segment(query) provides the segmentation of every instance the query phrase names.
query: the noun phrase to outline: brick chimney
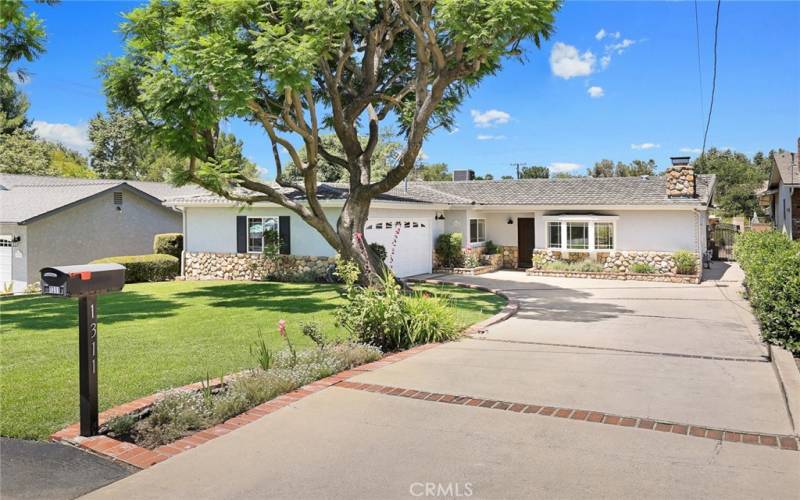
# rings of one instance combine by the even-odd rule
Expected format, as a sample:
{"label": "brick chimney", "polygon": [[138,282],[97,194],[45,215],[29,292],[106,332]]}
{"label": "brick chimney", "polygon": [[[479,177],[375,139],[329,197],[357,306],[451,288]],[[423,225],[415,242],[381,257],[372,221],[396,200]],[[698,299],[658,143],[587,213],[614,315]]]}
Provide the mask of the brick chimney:
{"label": "brick chimney", "polygon": [[671,198],[686,197],[692,197],[696,196],[696,190],[694,168],[689,163],[690,157],[671,157],[672,165],[666,170],[666,190],[667,196]]}

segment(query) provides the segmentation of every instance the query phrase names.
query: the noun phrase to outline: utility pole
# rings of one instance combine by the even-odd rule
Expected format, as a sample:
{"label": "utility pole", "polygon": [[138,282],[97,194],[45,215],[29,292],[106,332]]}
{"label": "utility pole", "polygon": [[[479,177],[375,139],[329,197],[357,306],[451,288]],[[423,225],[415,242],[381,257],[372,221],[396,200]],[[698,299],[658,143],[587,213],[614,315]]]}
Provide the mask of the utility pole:
{"label": "utility pole", "polygon": [[509,164],[516,167],[516,178],[520,180],[520,168],[523,167],[527,166],[527,164],[518,162],[514,163],[513,162]]}

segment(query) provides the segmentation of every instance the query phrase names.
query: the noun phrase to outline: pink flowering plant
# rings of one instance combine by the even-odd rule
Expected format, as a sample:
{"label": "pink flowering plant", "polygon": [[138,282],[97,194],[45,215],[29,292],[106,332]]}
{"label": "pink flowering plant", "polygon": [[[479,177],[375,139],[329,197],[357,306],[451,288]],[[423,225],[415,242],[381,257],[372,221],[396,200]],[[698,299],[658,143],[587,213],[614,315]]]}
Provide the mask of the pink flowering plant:
{"label": "pink flowering plant", "polygon": [[291,367],[295,366],[297,363],[297,353],[286,331],[286,320],[282,319],[278,321],[277,327],[280,336],[285,340],[286,344],[291,356]]}

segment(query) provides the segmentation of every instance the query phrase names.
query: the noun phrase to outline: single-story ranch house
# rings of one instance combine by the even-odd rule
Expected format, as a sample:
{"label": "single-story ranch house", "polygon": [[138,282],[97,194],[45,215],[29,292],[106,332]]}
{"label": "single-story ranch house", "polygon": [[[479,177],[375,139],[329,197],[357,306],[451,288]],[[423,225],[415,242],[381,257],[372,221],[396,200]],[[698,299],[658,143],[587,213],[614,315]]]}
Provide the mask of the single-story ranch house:
{"label": "single-story ranch house", "polygon": [[4,174],[0,174],[0,283],[4,288],[12,286],[14,292],[21,292],[28,283],[39,282],[39,269],[46,266],[80,264],[103,257],[152,253],[154,234],[181,231],[182,218],[179,212],[162,204],[169,197],[202,192],[200,188],[190,186],[177,188],[165,183],[100,179],[86,179]]}
{"label": "single-story ranch house", "polygon": [[787,152],[773,153],[773,165],[765,190],[759,194],[761,203],[770,217],[774,228],[788,235],[790,239],[800,240],[800,138],[798,138],[797,153]]}
{"label": "single-story ranch house", "polygon": [[[478,253],[488,239],[502,248],[502,265],[509,268],[530,267],[534,251],[548,258],[591,258],[623,271],[636,260],[651,261],[658,272],[669,273],[674,267],[670,254],[685,249],[699,256],[706,250],[706,230],[715,177],[695,174],[687,158],[676,158],[664,176],[613,178],[585,178],[434,182],[408,182],[373,200],[364,236],[365,240],[396,248],[391,266],[400,278],[430,272],[435,268],[434,243],[441,233],[462,233],[464,246]],[[333,260],[334,251],[317,232],[292,211],[267,202],[245,207],[211,193],[174,197],[164,203],[183,212],[184,253],[183,272],[188,279],[248,279],[270,273],[268,269],[260,269],[264,228],[278,229],[283,245],[280,252],[293,255],[291,273],[322,273]],[[345,184],[322,184],[319,189],[321,201],[334,225],[348,190]],[[301,198],[301,193],[285,190],[291,196]]]}

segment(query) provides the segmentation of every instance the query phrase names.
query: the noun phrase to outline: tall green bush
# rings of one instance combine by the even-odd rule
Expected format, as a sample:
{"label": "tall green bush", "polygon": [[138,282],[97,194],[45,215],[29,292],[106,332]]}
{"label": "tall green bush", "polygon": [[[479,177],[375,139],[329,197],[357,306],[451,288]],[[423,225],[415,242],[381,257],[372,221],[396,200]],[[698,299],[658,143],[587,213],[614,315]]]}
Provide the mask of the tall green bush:
{"label": "tall green bush", "polygon": [[463,265],[464,257],[462,246],[463,239],[461,233],[444,233],[437,238],[435,246],[435,252],[440,265],[447,268],[459,267]]}
{"label": "tall green bush", "polygon": [[673,259],[675,263],[678,274],[688,275],[695,274],[697,270],[697,259],[694,253],[686,250],[679,250],[673,254]]}
{"label": "tall green bush", "polygon": [[795,353],[800,353],[800,241],[792,241],[782,233],[772,231],[763,233],[749,232],[738,235],[734,247],[734,255],[745,273],[745,282],[748,298],[761,325],[762,337],[768,342],[782,346]]}
{"label": "tall green bush", "polygon": [[164,281],[173,280],[180,272],[180,260],[172,255],[156,254],[150,255],[126,256],[118,256],[99,259],[92,261],[92,263],[115,263],[123,265],[126,269],[125,278],[125,283],[130,283]]}
{"label": "tall green bush", "polygon": [[180,259],[183,248],[183,233],[162,233],[160,234],[156,234],[154,238],[153,249],[153,254],[164,254],[173,256]]}

